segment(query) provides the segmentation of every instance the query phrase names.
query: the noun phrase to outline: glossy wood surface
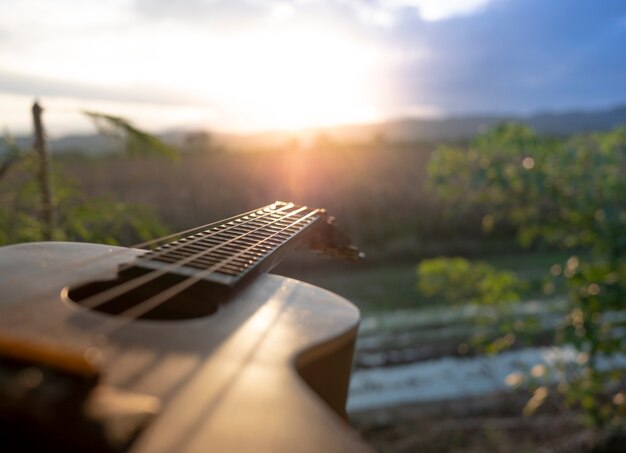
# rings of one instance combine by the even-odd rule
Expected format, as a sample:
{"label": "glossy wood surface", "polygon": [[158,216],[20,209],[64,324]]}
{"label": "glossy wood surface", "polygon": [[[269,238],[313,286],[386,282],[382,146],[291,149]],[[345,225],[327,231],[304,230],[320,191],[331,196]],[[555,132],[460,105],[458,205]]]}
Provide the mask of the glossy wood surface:
{"label": "glossy wood surface", "polygon": [[261,276],[235,298],[209,317],[179,321],[130,321],[106,338],[93,333],[112,327],[113,317],[81,308],[63,296],[66,288],[96,279],[113,278],[118,265],[138,255],[140,251],[99,245],[70,243],[33,243],[0,248],[0,332],[16,337],[43,342],[98,359],[107,384],[157,397],[163,406],[160,414],[132,447],[134,452],[194,452],[287,451],[308,452],[361,451],[368,449],[333,410],[304,382],[298,370],[313,369],[311,380],[326,385],[337,380],[334,399],[346,398],[347,385],[342,375],[347,370],[314,366],[337,353],[345,354],[353,345],[359,321],[358,309],[342,298],[322,289],[286,278],[272,275]]}

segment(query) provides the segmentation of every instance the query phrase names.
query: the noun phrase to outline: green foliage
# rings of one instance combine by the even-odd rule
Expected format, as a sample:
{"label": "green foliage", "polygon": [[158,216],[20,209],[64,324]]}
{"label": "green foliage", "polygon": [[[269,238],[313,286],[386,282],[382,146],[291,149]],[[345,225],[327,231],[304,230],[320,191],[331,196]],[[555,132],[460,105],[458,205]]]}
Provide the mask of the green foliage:
{"label": "green foliage", "polygon": [[176,150],[153,135],[145,132],[135,127],[127,120],[123,118],[111,115],[96,112],[84,111],[83,113],[91,119],[100,133],[117,138],[125,142],[126,146],[126,153],[130,156],[161,156],[173,159],[178,159],[179,155]]}
{"label": "green foliage", "polygon": [[431,184],[448,200],[471,209],[479,205],[488,212],[483,219],[483,228],[492,229],[501,221],[518,226],[518,237],[524,245],[540,241],[563,247],[589,250],[584,259],[574,255],[564,263],[555,263],[550,270],[554,277],[565,278],[569,291],[570,312],[558,337],[562,342],[576,346],[584,357],[582,372],[566,373],[568,381],[563,387],[570,401],[580,404],[593,424],[598,425],[620,422],[623,412],[623,380],[607,380],[607,374],[596,366],[601,359],[623,352],[625,346],[623,312],[626,301],[626,168],[626,128],[617,128],[610,132],[577,136],[566,140],[556,140],[538,136],[525,126],[505,124],[477,138],[468,150],[457,148],[440,148],[434,155],[429,168]]}
{"label": "green foliage", "polygon": [[521,284],[512,272],[498,270],[484,262],[471,262],[463,258],[456,258],[439,258],[423,260],[419,265],[417,270],[418,278],[418,288],[425,295],[431,297],[437,297],[447,302],[456,303],[479,303],[494,304],[520,300],[519,292]]}
{"label": "green foliage", "polygon": [[[50,174],[54,195],[53,206],[57,219],[52,235],[54,239],[84,241],[113,244],[122,243],[129,244],[163,235],[167,230],[148,207],[125,204],[105,197],[88,198],[78,187],[77,183],[66,175],[59,174],[53,169]],[[39,193],[40,189],[34,176],[38,172],[37,157],[31,150],[20,150],[8,135],[0,143],[0,182],[0,244],[44,240],[44,228],[40,215],[41,209]],[[174,158],[179,155],[171,148],[152,135],[138,129],[122,118],[95,112],[83,112],[93,120],[100,131],[125,139],[129,156],[157,155]],[[5,177],[10,169],[14,169],[9,180]]]}
{"label": "green foliage", "polygon": [[[166,229],[151,209],[145,206],[132,205],[115,201],[106,197],[88,197],[81,191],[76,182],[67,176],[55,172],[52,176],[55,192],[55,208],[57,212],[57,222],[54,233],[54,240],[79,241],[112,244],[130,244],[166,234]],[[0,244],[35,241],[43,240],[43,226],[39,218],[39,188],[36,182],[31,176],[36,169],[33,155],[27,155],[17,166],[14,178],[3,183],[0,187]]]}
{"label": "green foliage", "polygon": [[[519,224],[522,219],[538,217],[551,207],[544,204],[551,203],[550,197],[543,199],[545,187],[542,173],[535,170],[545,156],[549,153],[555,142],[537,137],[528,127],[515,124],[503,124],[488,133],[478,137],[469,149],[446,147],[440,148],[434,153],[429,165],[429,176],[431,183],[444,198],[456,203],[455,207],[463,207],[467,209],[475,209],[477,205],[486,206],[490,212],[483,217],[483,228],[490,232],[498,221],[509,221],[514,224]],[[530,243],[533,237],[528,228],[521,234],[524,243]]]}
{"label": "green foliage", "polygon": [[0,180],[8,171],[20,158],[22,154],[22,150],[17,146],[13,137],[6,132],[5,135],[0,138]]}
{"label": "green foliage", "polygon": [[429,176],[431,183],[444,198],[468,209],[475,209],[477,205],[487,206],[490,211],[483,219],[483,226],[488,230],[494,228],[496,223],[503,220],[517,226],[521,242],[528,245],[537,239],[568,248],[589,247],[601,253],[617,248],[622,255],[626,249],[626,240],[623,233],[626,222],[626,179],[622,176],[626,165],[626,128],[618,128],[608,133],[599,133],[574,137],[566,141],[560,141],[535,135],[528,127],[514,124],[504,124],[477,138],[469,149],[442,147],[435,152],[429,164]]}

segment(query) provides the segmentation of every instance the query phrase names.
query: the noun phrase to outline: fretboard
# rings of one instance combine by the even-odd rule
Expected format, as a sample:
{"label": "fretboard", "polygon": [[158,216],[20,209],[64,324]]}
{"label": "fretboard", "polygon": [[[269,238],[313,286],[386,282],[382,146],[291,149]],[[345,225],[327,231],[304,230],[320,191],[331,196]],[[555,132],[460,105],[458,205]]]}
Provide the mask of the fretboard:
{"label": "fretboard", "polygon": [[203,227],[191,230],[188,235],[139,255],[135,260],[121,265],[116,279],[91,282],[70,290],[70,297],[79,304],[109,314],[154,319],[185,319],[209,315],[215,312],[220,304],[227,301],[257,275],[270,269],[291,249],[303,245],[328,255],[350,260],[358,260],[363,256],[346,236],[334,226],[333,219],[322,209],[315,209],[284,202],[276,202],[270,205]]}
{"label": "fretboard", "polygon": [[188,277],[199,276],[204,280],[231,287],[253,275],[269,270],[283,257],[286,252],[300,244],[324,217],[324,211],[284,202],[276,202],[253,212],[239,216],[219,225],[161,246],[145,254],[132,264],[134,268],[154,270],[166,270],[168,274]]}

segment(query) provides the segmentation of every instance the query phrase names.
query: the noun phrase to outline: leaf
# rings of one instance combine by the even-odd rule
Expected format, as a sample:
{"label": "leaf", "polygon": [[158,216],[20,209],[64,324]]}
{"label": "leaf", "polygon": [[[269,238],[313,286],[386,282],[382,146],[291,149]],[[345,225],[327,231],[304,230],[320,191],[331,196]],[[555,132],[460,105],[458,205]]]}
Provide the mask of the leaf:
{"label": "leaf", "polygon": [[0,164],[0,179],[2,179],[8,172],[11,167],[18,162],[18,161],[22,156],[22,151],[17,145],[13,137],[9,133],[5,133],[0,142],[0,150],[3,151],[1,154],[3,158]]}
{"label": "leaf", "polygon": [[126,144],[126,153],[130,156],[157,156],[166,157],[173,160],[177,160],[179,156],[178,152],[172,147],[168,145],[155,136],[133,126],[131,122],[121,117],[96,112],[86,111],[82,112],[93,121],[95,126],[100,133],[123,140]]}

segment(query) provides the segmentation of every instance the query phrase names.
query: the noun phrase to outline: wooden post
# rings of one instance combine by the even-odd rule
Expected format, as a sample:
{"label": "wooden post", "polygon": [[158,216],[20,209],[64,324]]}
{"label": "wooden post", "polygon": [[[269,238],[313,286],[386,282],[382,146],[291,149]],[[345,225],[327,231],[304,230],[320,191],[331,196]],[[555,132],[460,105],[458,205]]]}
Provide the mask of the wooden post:
{"label": "wooden post", "polygon": [[41,218],[43,225],[43,240],[52,240],[54,225],[54,217],[52,199],[53,197],[50,176],[50,166],[46,143],[42,117],[43,109],[36,100],[32,107],[35,137],[34,140],[34,147],[39,157],[39,171],[38,175],[40,187],[41,199]]}

